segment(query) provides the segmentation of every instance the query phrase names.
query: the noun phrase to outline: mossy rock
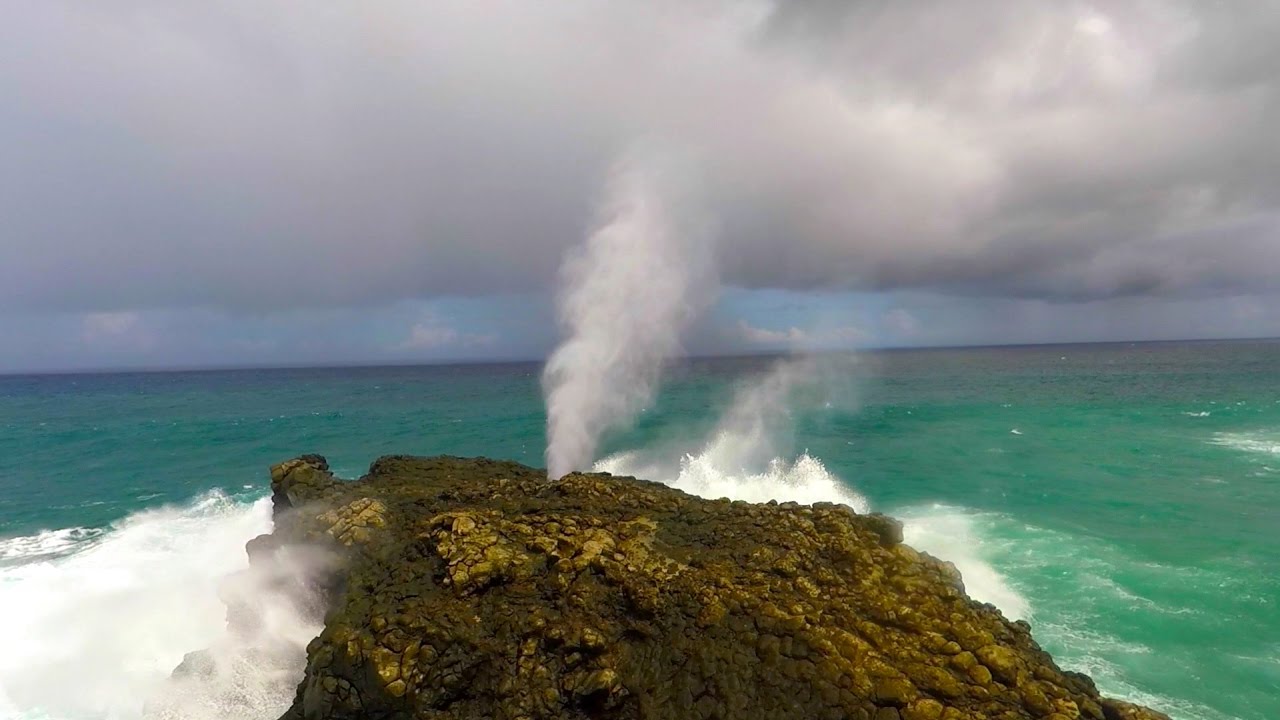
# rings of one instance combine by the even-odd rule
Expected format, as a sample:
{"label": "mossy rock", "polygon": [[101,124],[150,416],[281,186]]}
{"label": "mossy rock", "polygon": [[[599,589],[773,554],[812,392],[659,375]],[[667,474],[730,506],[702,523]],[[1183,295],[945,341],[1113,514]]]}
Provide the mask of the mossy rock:
{"label": "mossy rock", "polygon": [[302,543],[322,543],[344,558],[340,568],[321,580],[329,606],[324,629],[308,648],[307,669],[287,719],[595,718],[743,718],[956,720],[1038,718],[1077,720],[1158,720],[1166,715],[1101,697],[1087,676],[1061,671],[1032,638],[1026,623],[1010,623],[993,607],[967,598],[955,567],[905,547],[897,521],[835,505],[754,504],[697,498],[660,484],[604,474],[572,474],[550,482],[540,470],[488,459],[383,457],[357,482],[338,482],[320,456],[305,456],[272,468],[277,523],[271,541],[254,540],[255,562],[272,562],[273,548]]}

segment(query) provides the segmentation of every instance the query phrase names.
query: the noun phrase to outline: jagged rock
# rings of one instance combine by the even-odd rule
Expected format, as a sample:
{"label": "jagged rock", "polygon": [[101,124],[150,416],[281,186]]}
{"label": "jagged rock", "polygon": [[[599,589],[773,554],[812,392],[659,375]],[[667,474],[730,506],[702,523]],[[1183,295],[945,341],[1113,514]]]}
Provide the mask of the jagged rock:
{"label": "jagged rock", "polygon": [[478,459],[383,457],[358,482],[337,482],[320,456],[305,456],[271,468],[277,522],[272,541],[253,540],[256,561],[267,562],[273,548],[309,542],[328,545],[345,560],[326,580],[329,608],[324,629],[308,647],[306,672],[286,719],[357,718],[850,718],[858,720],[958,720],[1036,718],[1055,720],[1168,720],[1158,712],[1101,697],[1087,676],[1060,670],[1032,639],[1028,625],[1008,622],[994,607],[969,600],[954,567],[902,545],[901,526],[891,519],[834,505],[753,504],[696,498],[659,484],[603,474],[571,474],[557,481],[519,464]]}

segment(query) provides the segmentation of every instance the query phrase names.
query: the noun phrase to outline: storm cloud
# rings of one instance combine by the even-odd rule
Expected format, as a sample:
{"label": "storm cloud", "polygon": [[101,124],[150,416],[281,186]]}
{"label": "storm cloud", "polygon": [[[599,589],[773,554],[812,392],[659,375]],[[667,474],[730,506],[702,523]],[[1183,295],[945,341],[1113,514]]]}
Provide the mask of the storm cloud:
{"label": "storm cloud", "polygon": [[694,0],[437,3],[389,0],[374,3],[12,0],[0,38],[0,309],[9,312],[114,312],[191,307],[253,312],[379,304],[405,299],[545,291],[565,251],[584,237],[609,166],[621,151],[645,137],[680,146],[699,159],[709,211],[718,219],[721,280],[742,288],[903,291],[1072,302],[1124,297],[1190,298],[1271,293],[1280,285],[1280,4],[1179,2],[1083,3],[766,2]]}

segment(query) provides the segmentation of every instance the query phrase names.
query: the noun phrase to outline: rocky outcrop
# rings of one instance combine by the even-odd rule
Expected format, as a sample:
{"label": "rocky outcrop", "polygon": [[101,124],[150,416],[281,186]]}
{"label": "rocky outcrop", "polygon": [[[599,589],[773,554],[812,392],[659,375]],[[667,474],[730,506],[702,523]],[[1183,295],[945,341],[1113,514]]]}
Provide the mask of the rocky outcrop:
{"label": "rocky outcrop", "polygon": [[356,483],[334,480],[321,456],[305,456],[272,468],[276,532],[249,544],[254,564],[277,562],[281,549],[302,544],[328,546],[343,560],[325,580],[328,609],[323,630],[307,648],[306,672],[286,719],[334,718],[847,718],[859,720],[955,720],[1041,718],[1048,720],[1157,720],[1161,713],[1101,697],[1089,677],[1060,670],[1032,638],[1028,625],[1008,622],[994,607],[968,599],[955,568],[904,545],[897,522],[834,505],[756,504],[696,498],[657,483],[600,474],[572,474],[556,481],[518,464],[479,459],[383,457]]}

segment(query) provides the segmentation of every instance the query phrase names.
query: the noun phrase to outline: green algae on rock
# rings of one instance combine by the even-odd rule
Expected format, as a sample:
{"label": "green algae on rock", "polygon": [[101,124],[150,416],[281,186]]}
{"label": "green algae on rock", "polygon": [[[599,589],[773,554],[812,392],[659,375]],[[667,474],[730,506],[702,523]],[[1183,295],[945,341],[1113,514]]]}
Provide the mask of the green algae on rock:
{"label": "green algae on rock", "polygon": [[957,720],[1039,718],[1050,720],[1168,720],[1162,713],[1100,696],[1088,676],[1060,670],[1031,637],[1029,625],[1007,621],[996,608],[968,599],[954,567],[902,544],[901,528],[894,520],[834,505],[758,504],[702,499],[654,482],[578,472],[552,482],[532,467],[483,459],[383,457],[358,482],[337,481],[323,458],[311,454],[271,468],[276,530],[249,544],[252,563],[274,563],[279,547],[319,543],[342,557],[341,567],[322,581],[328,605],[324,629],[308,647],[306,670],[287,720],[331,718],[849,718],[859,720]]}

